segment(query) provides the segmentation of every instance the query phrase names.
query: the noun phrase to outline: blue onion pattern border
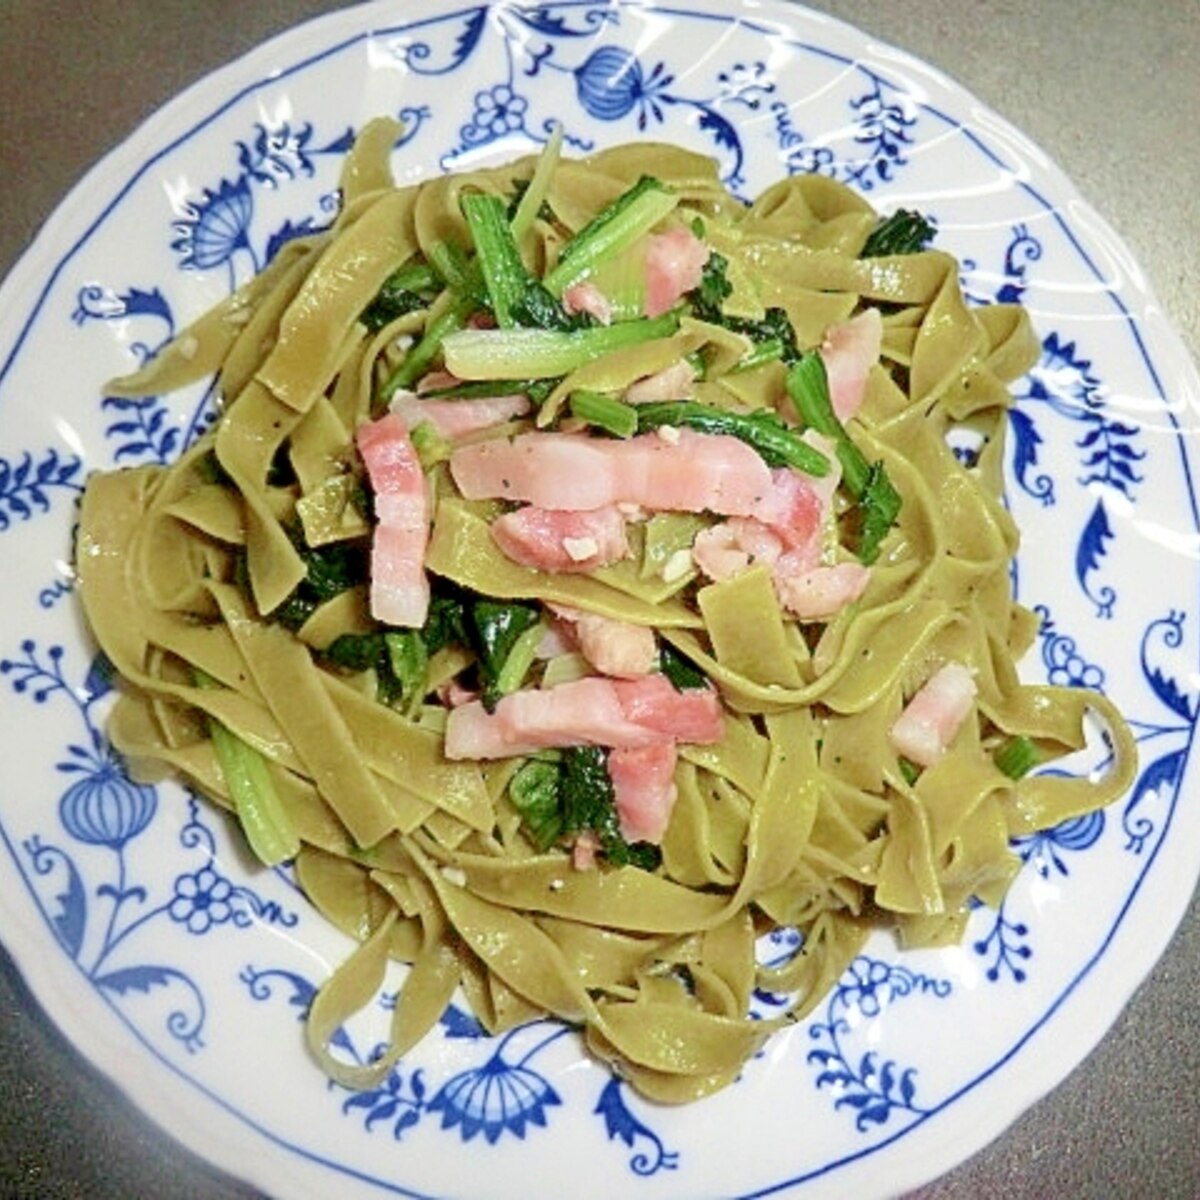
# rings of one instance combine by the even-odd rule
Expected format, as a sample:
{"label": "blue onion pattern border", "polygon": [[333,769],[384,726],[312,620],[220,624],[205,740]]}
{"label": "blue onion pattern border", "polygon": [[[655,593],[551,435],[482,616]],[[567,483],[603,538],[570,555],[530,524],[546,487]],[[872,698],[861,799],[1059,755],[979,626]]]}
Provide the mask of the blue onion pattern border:
{"label": "blue onion pattern border", "polygon": [[[686,112],[711,142],[731,188],[743,185],[745,154],[732,109],[770,113],[788,171],[819,171],[869,190],[893,180],[904,168],[923,112],[900,91],[863,67],[864,87],[848,104],[859,156],[842,158],[795,127],[762,62],[732,63],[704,94],[683,96],[663,61],[642,63],[628,51],[606,46],[574,59],[559,54],[621,16],[613,6],[571,3],[519,10],[507,5],[469,10],[445,47],[410,38],[398,52],[414,72],[445,75],[460,69],[482,45],[489,10],[506,23],[504,79],[475,93],[472,114],[440,161],[451,166],[471,151],[516,133],[536,142],[548,135],[549,121],[535,118],[524,82],[550,71],[572,78],[581,108],[594,119],[648,130]],[[212,837],[193,804],[183,836],[202,861],[177,879],[173,894],[124,927],[118,915],[150,898],[123,877],[122,851],[154,818],[158,800],[125,776],[90,714],[107,689],[102,663],[94,663],[81,689],[70,690],[61,671],[62,649],[25,640],[16,656],[0,663],[15,689],[40,704],[59,692],[72,695],[87,736],[67,746],[58,770],[72,779],[60,798],[59,822],[75,841],[112,851],[116,878],[95,887],[95,902],[110,901],[108,946],[85,971],[93,985],[119,997],[126,991],[189,986],[171,966],[139,964],[104,973],[105,956],[120,943],[130,946],[142,920],[173,920],[197,937],[250,912],[270,920],[289,920],[202,862]],[[1101,618],[1112,618],[1120,596],[1102,575],[1115,535],[1103,490],[1135,500],[1145,456],[1137,429],[1107,415],[1105,390],[1086,348],[1050,332],[1043,341],[1043,358],[1022,386],[1013,415],[1013,478],[1024,492],[1053,507],[1060,487],[1099,484],[1098,498],[1078,538],[1074,564],[1078,586]],[[311,213],[264,234],[254,228],[255,188],[279,188],[312,170],[315,156],[344,154],[354,131],[345,129],[316,147],[311,124],[288,124],[256,128],[236,148],[236,170],[196,195],[170,234],[182,269],[226,272],[233,287],[239,258],[256,270],[289,239],[317,227]],[[543,1076],[507,1056],[503,1040],[479,1067],[426,1092],[415,1074],[344,1104],[369,1125],[391,1122],[396,1138],[425,1114],[442,1113],[442,1127],[490,1142],[540,1126],[560,1100]],[[1141,671],[1162,714],[1136,723],[1140,743],[1156,748],[1121,812],[1120,831],[1127,853],[1151,858],[1166,822],[1152,802],[1175,794],[1190,748],[1198,706],[1161,654],[1182,644],[1188,614],[1172,609],[1148,624],[1141,637]],[[881,988],[896,998],[923,991],[941,997],[935,982],[866,958],[857,960],[831,997],[823,1027],[831,1041],[808,1060],[822,1069],[815,1084],[842,1088],[835,1103],[857,1108],[860,1129],[903,1109],[923,1118],[938,1109],[916,1107],[914,1068],[849,1056],[834,1037],[841,1029],[834,1005],[871,1009]],[[159,397],[140,402],[103,401],[113,462],[166,461],[202,432],[212,415],[211,393],[180,420]],[[52,510],[52,499],[81,491],[81,462],[51,447],[0,461],[0,533]],[[172,308],[160,288],[134,285],[117,290],[88,285],[79,291],[75,322],[131,318],[147,324],[147,339],[134,350],[144,360],[176,331]],[[81,952],[89,900],[69,853],[47,837],[24,845],[34,876],[67,880],[52,925],[68,954]],[[609,1139],[649,1147],[629,1160],[635,1175],[677,1168],[679,1157],[631,1112],[614,1081],[597,1103]],[[1069,857],[1090,850],[1105,834],[1106,820],[1101,813],[1016,843],[1030,870],[1069,876]],[[1022,983],[1031,957],[1029,923],[1002,908],[974,950],[989,960],[988,978],[997,983]],[[1091,685],[1105,682],[1044,610],[1041,642],[1047,674]],[[1026,226],[1014,226],[996,299],[1018,299],[1043,248]],[[1038,419],[1076,425],[1079,475],[1060,485],[1041,456],[1045,442]],[[512,1105],[470,1116],[481,1079],[493,1076],[511,1082]],[[205,999],[196,992],[192,1012],[170,1030],[192,1053],[201,1049]],[[268,999],[270,967],[242,977],[253,998]],[[408,139],[416,138],[430,114],[428,108],[404,108]],[[467,1037],[467,1019],[453,1009],[444,1023],[446,1037]],[[46,609],[64,598],[62,583],[43,588],[38,600]],[[590,138],[568,133],[573,145],[589,150]],[[562,1033],[547,1029],[546,1046]]]}

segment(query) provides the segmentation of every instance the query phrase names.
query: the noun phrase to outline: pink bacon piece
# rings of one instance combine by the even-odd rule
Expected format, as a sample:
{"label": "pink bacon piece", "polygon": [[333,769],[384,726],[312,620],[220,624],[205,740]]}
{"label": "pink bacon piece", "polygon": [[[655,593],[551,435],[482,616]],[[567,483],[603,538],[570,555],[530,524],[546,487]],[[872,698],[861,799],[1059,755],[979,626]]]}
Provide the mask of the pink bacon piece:
{"label": "pink bacon piece", "polygon": [[479,701],[465,704],[448,713],[444,750],[448,759],[493,759],[531,753],[542,749],[586,745],[636,748],[662,742],[684,741],[707,744],[720,740],[724,727],[717,693],[708,689],[677,692],[665,678],[657,675],[634,681],[591,677],[561,684],[553,689],[526,689],[503,697],[489,714]]}
{"label": "pink bacon piece", "polygon": [[671,440],[652,432],[623,440],[606,440],[571,434],[537,432],[460,447],[451,454],[450,467],[456,485],[467,499],[496,498],[525,501],[542,508],[575,511],[596,509],[615,504],[636,504],[652,510],[711,511],[726,515],[753,515],[773,488],[771,472],[756,451],[735,437],[680,430]]}
{"label": "pink bacon piece", "polygon": [[929,767],[935,764],[947,750],[973,709],[977,688],[971,672],[962,663],[950,662],[941,667],[912,697],[890,731],[890,739],[897,752],[919,766]]}
{"label": "pink bacon piece", "polygon": [[779,602],[801,621],[828,620],[862,595],[870,581],[871,573],[869,568],[857,562],[847,562],[825,566],[811,566],[803,556],[789,554],[782,557],[775,565],[772,576]]}
{"label": "pink bacon piece", "polygon": [[572,632],[586,661],[598,672],[609,677],[632,679],[649,675],[657,663],[658,655],[653,629],[562,605],[550,604],[549,608]]}
{"label": "pink bacon piece", "polygon": [[492,537],[506,557],[526,567],[557,572],[586,572],[620,560],[629,554],[624,517],[613,504],[586,511],[551,510],[530,505],[498,517],[491,525]]}
{"label": "pink bacon piece", "polygon": [[753,518],[730,518],[698,533],[693,541],[692,552],[693,561],[708,578],[718,581],[723,581],[733,578],[758,562],[773,566],[783,552],[783,542],[769,527]]}
{"label": "pink bacon piece", "polygon": [[646,285],[645,312],[650,318],[669,312],[683,295],[697,287],[701,281],[703,268],[709,259],[710,248],[686,228],[676,228],[648,237],[645,261],[645,279]]}
{"label": "pink bacon piece", "polygon": [[757,508],[754,516],[775,534],[787,550],[817,554],[823,525],[828,507],[809,477],[793,469],[785,467],[771,471],[772,486]]}
{"label": "pink bacon piece", "polygon": [[423,421],[429,421],[444,438],[453,441],[527,414],[531,410],[527,395],[519,394],[463,399],[423,398],[410,392],[399,392],[392,402],[389,411],[398,415],[410,431]]}
{"label": "pink bacon piece", "polygon": [[603,325],[609,325],[612,319],[612,304],[596,285],[587,281],[574,284],[564,290],[562,297],[563,308],[569,314],[586,313],[592,316]]}
{"label": "pink bacon piece", "polygon": [[425,622],[431,593],[423,565],[429,530],[429,505],[425,477],[402,418],[392,413],[358,428],[355,439],[375,495],[376,525],[372,535],[371,558],[370,609],[375,619],[389,625],[420,628]]}
{"label": "pink bacon piece", "polygon": [[867,308],[849,320],[830,327],[819,351],[826,370],[831,403],[838,418],[844,422],[857,413],[863,402],[867,379],[871,368],[879,359],[882,336],[882,317],[877,309]]}
{"label": "pink bacon piece", "polygon": [[643,841],[658,845],[665,835],[677,796],[674,777],[678,754],[675,742],[663,742],[639,748],[616,748],[609,753],[607,763],[614,790],[614,797],[621,835],[629,842]]}

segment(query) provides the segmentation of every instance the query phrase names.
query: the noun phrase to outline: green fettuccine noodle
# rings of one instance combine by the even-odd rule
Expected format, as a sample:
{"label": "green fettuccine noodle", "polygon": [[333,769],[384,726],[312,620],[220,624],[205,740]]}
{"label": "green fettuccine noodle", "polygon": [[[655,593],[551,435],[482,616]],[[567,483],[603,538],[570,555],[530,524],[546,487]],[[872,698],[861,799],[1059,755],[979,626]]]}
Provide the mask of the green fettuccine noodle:
{"label": "green fettuccine noodle", "polygon": [[[747,207],[727,193],[710,158],[647,142],[569,160],[557,135],[541,156],[397,188],[389,166],[402,129],[389,119],[365,126],[344,164],[341,213],[327,232],[289,242],[263,271],[108,392],[141,397],[214,379],[220,410],[211,428],[173,464],[92,475],[81,506],[77,562],[82,603],[92,631],[122,682],[108,734],[139,779],[176,774],[227,810],[236,804],[211,737],[251,755],[300,842],[295,875],[315,906],[358,946],[319,989],[307,1021],[310,1052],[335,1081],[370,1088],[433,1027],[457,991],[493,1033],[548,1014],[582,1028],[585,1045],[651,1099],[684,1103],[729,1084],[775,1028],[814,1009],[876,929],[891,929],[905,946],[944,945],[961,939],[972,905],[999,905],[1020,863],[1008,842],[1114,801],[1134,778],[1134,738],[1109,699],[1088,691],[1022,683],[1015,664],[1037,635],[1037,617],[1013,601],[1009,570],[1020,538],[1002,497],[1009,383],[1032,365],[1038,342],[1016,306],[968,307],[955,259],[942,250],[860,258],[878,217],[866,201],[828,178],[797,176],[777,183]],[[492,531],[512,503],[464,498],[453,481],[456,446],[546,429],[600,438],[630,433],[631,385],[670,377],[668,396],[711,418],[768,421],[781,437],[801,434],[785,382],[791,360],[824,344],[831,328],[873,307],[882,313],[882,345],[845,434],[899,497],[870,562],[858,563],[868,501],[831,476],[804,570],[862,570],[860,591],[816,617],[784,603],[777,558],[757,549],[721,570],[704,560],[701,540],[737,530],[717,512],[623,509],[629,555],[593,569],[549,570],[512,558]],[[585,638],[544,649],[544,633],[564,611],[653,642],[653,669],[719,696],[724,735],[712,744],[680,743],[661,847],[631,846],[599,818],[572,827],[530,784],[564,788],[564,746],[478,762],[445,757],[448,710],[483,686],[546,691],[604,672]],[[412,404],[431,389],[448,405],[528,393],[529,403],[483,430],[413,434],[428,476],[431,528],[424,564],[436,599],[424,630],[392,629],[370,615],[367,569],[376,505],[354,436],[390,402]],[[463,389],[444,373],[440,338],[466,325],[489,327],[493,307],[511,322],[587,333],[600,319],[572,314],[576,298],[539,285],[561,260],[588,286],[628,289],[610,314],[617,341],[545,383],[487,379]],[[703,275],[677,301],[673,334],[617,344],[658,234],[699,239],[711,252]],[[892,730],[914,694],[947,663],[969,670],[977,696],[941,754],[922,770],[900,756]],[[396,993],[385,1049],[371,1062],[348,1062],[337,1050],[339,1029],[384,989]],[[1105,736],[1104,768],[1005,775],[996,753],[1011,738],[1026,738],[1041,765],[1087,749],[1091,729]],[[478,245],[461,200],[481,192],[509,224],[500,244]],[[757,939],[783,925],[799,928],[804,952],[766,967],[756,962]],[[619,223],[648,188],[662,219],[625,237]],[[504,650],[470,623],[497,609],[516,623]],[[788,997],[771,1021],[749,1016],[756,987]],[[953,454],[947,438],[965,427],[981,448],[969,463]],[[588,260],[587,238],[603,223],[617,256]],[[588,398],[590,431],[571,413],[574,393]]]}

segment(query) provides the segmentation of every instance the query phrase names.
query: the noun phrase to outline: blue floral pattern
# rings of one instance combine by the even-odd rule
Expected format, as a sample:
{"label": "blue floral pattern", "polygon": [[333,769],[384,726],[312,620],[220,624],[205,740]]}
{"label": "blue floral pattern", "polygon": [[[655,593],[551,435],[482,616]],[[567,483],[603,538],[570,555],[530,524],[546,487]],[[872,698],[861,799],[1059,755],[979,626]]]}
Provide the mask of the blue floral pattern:
{"label": "blue floral pattern", "polygon": [[[1051,323],[1011,413],[1010,501],[1053,517],[1070,545],[1056,576],[1017,568],[1019,594],[1042,618],[1032,669],[1055,685],[1123,688],[1143,756],[1139,777],[1122,806],[1013,841],[1023,869],[1000,911],[975,910],[962,951],[987,983],[974,994],[876,947],[856,959],[799,1035],[788,1086],[795,1106],[846,1127],[839,1154],[869,1153],[928,1120],[987,1076],[992,1060],[973,1062],[969,1079],[938,1073],[938,1041],[918,1032],[982,1004],[1002,1019],[1013,987],[1040,997],[1052,956],[1065,953],[1030,898],[1032,888],[1053,885],[1067,899],[1096,894],[1090,876],[1107,871],[1131,900],[1167,840],[1200,709],[1194,665],[1197,613],[1192,592],[1139,595],[1132,523],[1118,518],[1183,470],[1176,441],[1150,437],[1114,403],[1119,354],[1085,322]],[[858,61],[786,38],[769,55],[754,21],[671,10],[717,52],[699,59],[681,42],[643,36],[656,5],[573,0],[546,4],[484,3],[372,32],[371,50],[404,85],[390,110],[403,124],[396,160],[415,171],[455,167],[538,148],[560,122],[574,152],[637,137],[669,140],[715,155],[726,184],[746,196],[780,173],[816,173],[854,184],[884,208],[907,189],[933,188],[921,151],[955,138],[982,163],[964,132],[884,64]],[[211,1059],[229,1032],[281,996],[297,1019],[306,1015],[317,985],[263,930],[317,937],[287,872],[264,879],[220,851],[220,820],[188,793],[135,780],[102,733],[110,671],[68,629],[73,580],[47,562],[15,610],[29,621],[0,665],[16,710],[57,713],[39,814],[8,848],[50,933],[79,978],[173,1069]],[[376,1088],[352,1094],[308,1080],[353,1153],[427,1136],[489,1162],[527,1147],[540,1154],[569,1123],[588,1129],[589,1157],[621,1193],[678,1183],[675,1195],[701,1191],[705,1148],[681,1118],[638,1099],[616,1075],[571,1071],[579,1055],[573,1030],[539,1021],[490,1039],[470,1015],[452,1005],[427,1046],[405,1056]],[[81,358],[117,346],[126,371],[143,366],[196,314],[191,286],[200,278],[228,293],[296,238],[323,229],[337,212],[336,172],[357,131],[338,104],[301,93],[296,104],[230,110],[237,126],[156,229],[165,267],[85,270],[64,259],[61,289],[28,328],[49,328]],[[98,396],[85,411],[83,440],[37,441],[7,427],[0,462],[0,535],[12,540],[53,523],[64,548],[86,468],[168,462],[194,442],[215,415],[215,389],[204,384],[177,398]],[[1133,326],[1120,295],[1100,287],[1069,227],[1038,196],[1022,193],[1039,215],[988,226],[963,263],[966,294],[979,302],[1033,299],[1069,263]],[[1127,345],[1165,431],[1175,429],[1149,356],[1134,336]],[[369,1062],[380,1048],[345,1028],[332,1041],[351,1062]],[[768,963],[802,951],[798,933],[780,929],[760,950]],[[5,401],[20,361],[20,339],[0,369]],[[782,998],[756,994],[754,1013],[769,1020]],[[221,985],[200,960],[226,963],[238,960]],[[1191,485],[1185,477],[1177,510],[1195,515]],[[1071,770],[1103,767],[1102,744]],[[733,1093],[757,1086],[758,1059]],[[1096,917],[1116,930],[1124,910]],[[977,447],[954,447],[969,465]]]}
{"label": "blue floral pattern", "polygon": [[65,648],[54,644],[42,650],[35,641],[22,642],[20,658],[0,658],[0,675],[8,677],[14,692],[42,706],[52,699],[65,700],[83,729],[83,742],[69,744],[56,770],[74,779],[61,794],[57,811],[66,834],[85,847],[103,849],[109,853],[113,871],[106,877],[84,870],[69,848],[36,835],[26,838],[22,847],[35,877],[43,879],[44,908],[64,948],[95,987],[121,999],[162,990],[172,995],[164,1022],[166,1031],[192,1054],[202,1048],[207,1007],[203,992],[186,969],[173,963],[140,962],[128,953],[141,931],[167,917],[198,937],[225,923],[244,930],[257,921],[291,928],[299,918],[219,874],[214,864],[215,839],[193,796],[180,832],[180,845],[201,852],[202,866],[176,875],[170,899],[154,904],[147,886],[129,882],[130,845],[149,828],[159,809],[156,789],[133,781],[96,722],[95,707],[110,692],[110,666],[103,658],[94,659],[80,684],[73,684],[65,672]]}
{"label": "blue floral pattern", "polygon": [[903,967],[866,956],[859,956],[850,965],[825,1005],[824,1019],[810,1024],[809,1036],[818,1046],[807,1054],[809,1063],[819,1068],[815,1086],[833,1090],[835,1109],[850,1108],[855,1114],[855,1127],[861,1132],[885,1124],[900,1112],[919,1116],[929,1111],[917,1103],[917,1068],[899,1066],[895,1061],[883,1058],[876,1050],[852,1050],[857,1028],[860,1039],[862,1022],[877,1020],[893,1005],[905,998],[926,995],[944,1000],[953,990],[949,980],[932,978]]}

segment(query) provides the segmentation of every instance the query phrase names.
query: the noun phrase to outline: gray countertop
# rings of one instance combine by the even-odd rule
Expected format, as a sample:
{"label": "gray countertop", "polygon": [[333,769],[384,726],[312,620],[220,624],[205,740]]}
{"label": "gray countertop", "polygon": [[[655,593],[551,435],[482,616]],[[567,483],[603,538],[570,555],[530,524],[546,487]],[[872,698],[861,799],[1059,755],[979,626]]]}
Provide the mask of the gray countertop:
{"label": "gray countertop", "polygon": [[[1142,5],[1119,0],[909,0],[882,6],[875,0],[826,0],[815,5],[941,67],[1042,145],[1131,246],[1195,357],[1200,351],[1200,142],[1195,123],[1200,101],[1200,1],[1164,0]],[[270,35],[336,6],[312,0],[0,0],[0,162],[4,216],[0,229],[0,274],[5,273],[68,189],[91,164],[178,90]],[[1200,906],[1195,902],[1166,954],[1097,1050],[1065,1082],[1016,1122],[1001,1138],[954,1172],[914,1194],[924,1199],[1200,1197]],[[38,1010],[7,956],[0,954],[0,1188],[1,1196],[242,1200],[257,1193],[217,1173],[172,1142],[79,1058]]]}

